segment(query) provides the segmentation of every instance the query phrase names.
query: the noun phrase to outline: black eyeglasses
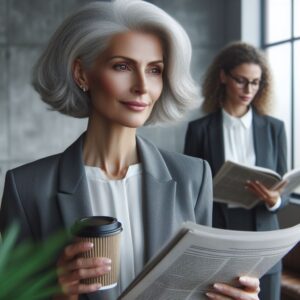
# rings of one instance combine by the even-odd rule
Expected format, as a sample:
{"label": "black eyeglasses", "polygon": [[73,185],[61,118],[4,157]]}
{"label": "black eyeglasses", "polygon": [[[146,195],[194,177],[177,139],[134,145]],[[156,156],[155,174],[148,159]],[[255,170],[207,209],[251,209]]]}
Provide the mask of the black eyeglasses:
{"label": "black eyeglasses", "polygon": [[243,89],[247,88],[249,85],[251,86],[253,90],[258,90],[260,88],[261,84],[261,80],[257,79],[253,80],[254,81],[249,81],[248,79],[240,77],[237,77],[233,75],[229,72],[225,73],[232,79],[233,79],[235,83],[238,88]]}

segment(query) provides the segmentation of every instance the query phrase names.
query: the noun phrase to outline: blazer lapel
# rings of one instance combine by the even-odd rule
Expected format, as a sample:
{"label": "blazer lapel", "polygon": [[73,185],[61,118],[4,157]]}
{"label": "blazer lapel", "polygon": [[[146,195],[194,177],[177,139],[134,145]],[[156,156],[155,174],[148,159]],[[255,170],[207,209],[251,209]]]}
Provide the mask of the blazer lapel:
{"label": "blazer lapel", "polygon": [[175,199],[176,189],[176,183],[172,178],[161,154],[155,146],[139,137],[137,137],[137,143],[140,159],[142,163],[144,180],[143,185],[143,193],[144,197],[143,202],[144,231],[145,235],[145,247],[146,251],[145,256],[145,261],[149,260],[172,234],[174,219],[172,213],[172,199]]}
{"label": "blazer lapel", "polygon": [[208,144],[210,148],[210,152],[211,158],[209,162],[211,166],[213,175],[215,175],[217,172],[221,167],[225,160],[224,147],[223,135],[222,120],[222,114],[221,110],[220,110],[213,114],[212,115],[209,126],[208,127],[208,137],[209,139]]}
{"label": "blazer lapel", "polygon": [[57,197],[60,208],[63,221],[66,228],[70,228],[76,220],[83,217],[92,215],[87,184],[82,156],[83,134],[79,139],[68,148],[62,155],[59,166],[59,180],[58,185],[59,185]]}
{"label": "blazer lapel", "polygon": [[262,166],[262,167],[266,166],[266,149],[268,149],[268,147],[266,138],[267,134],[266,131],[267,129],[265,125],[264,127],[264,120],[256,113],[254,109],[253,110],[253,133],[254,147],[256,158],[256,165],[258,166]]}

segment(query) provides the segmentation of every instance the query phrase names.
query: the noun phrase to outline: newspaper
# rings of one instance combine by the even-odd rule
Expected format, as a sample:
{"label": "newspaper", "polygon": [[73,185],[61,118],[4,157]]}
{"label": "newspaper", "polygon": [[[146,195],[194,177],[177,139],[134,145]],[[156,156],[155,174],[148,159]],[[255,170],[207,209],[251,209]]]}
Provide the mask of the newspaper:
{"label": "newspaper", "polygon": [[244,188],[247,180],[253,181],[257,180],[264,184],[268,188],[273,189],[284,180],[288,183],[284,188],[282,192],[283,196],[289,194],[296,189],[296,187],[300,185],[300,169],[293,170],[287,173],[282,177],[271,169],[254,166],[247,166],[229,161],[226,161],[213,179],[213,187],[214,201],[235,205],[249,209],[261,202],[254,193]]}
{"label": "newspaper", "polygon": [[300,224],[290,228],[263,232],[250,232],[219,229],[186,222],[170,241],[144,269],[118,299],[123,300],[196,300],[207,299],[205,293],[211,291],[213,283],[227,283],[239,287],[237,278],[243,275],[260,277],[279,261],[300,239]]}

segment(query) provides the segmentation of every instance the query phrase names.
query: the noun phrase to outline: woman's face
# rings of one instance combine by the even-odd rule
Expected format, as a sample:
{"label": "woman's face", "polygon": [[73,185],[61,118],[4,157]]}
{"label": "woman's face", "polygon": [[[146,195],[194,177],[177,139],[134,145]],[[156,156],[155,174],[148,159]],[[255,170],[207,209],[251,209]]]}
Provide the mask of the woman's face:
{"label": "woman's face", "polygon": [[225,104],[228,104],[232,107],[247,107],[252,101],[256,95],[259,89],[262,73],[261,67],[259,65],[252,63],[244,63],[239,65],[226,74],[222,69],[220,76],[222,84],[225,84]]}
{"label": "woman's face", "polygon": [[148,118],[152,110],[154,105],[160,96],[163,88],[163,80],[162,75],[164,66],[163,57],[163,48],[160,39],[155,35],[150,33],[132,32],[126,32],[114,36],[106,49],[99,57],[90,71],[87,71],[87,75],[88,87],[91,98],[92,108],[91,118],[101,118],[110,123],[128,127],[135,128],[142,126]]}

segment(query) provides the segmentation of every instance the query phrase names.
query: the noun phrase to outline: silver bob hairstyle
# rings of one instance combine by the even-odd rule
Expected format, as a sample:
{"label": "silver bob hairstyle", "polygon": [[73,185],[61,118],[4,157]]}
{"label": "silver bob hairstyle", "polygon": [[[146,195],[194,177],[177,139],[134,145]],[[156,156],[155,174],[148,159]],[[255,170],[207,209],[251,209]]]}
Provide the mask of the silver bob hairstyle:
{"label": "silver bob hairstyle", "polygon": [[34,88],[40,95],[42,100],[48,104],[53,109],[70,116],[81,118],[89,117],[90,105],[89,94],[82,91],[74,81],[72,73],[72,66],[75,59],[80,58],[85,68],[90,68],[99,56],[104,51],[113,35],[128,31],[142,31],[154,33],[161,38],[164,48],[164,60],[165,68],[163,76],[164,85],[162,93],[146,123],[153,124],[180,119],[187,109],[191,108],[198,97],[198,88],[190,74],[190,67],[192,51],[190,40],[185,31],[179,23],[164,11],[152,4],[139,0],[117,0],[110,2],[92,2],[84,6],[65,20],[56,31],[34,67],[32,82]]}

